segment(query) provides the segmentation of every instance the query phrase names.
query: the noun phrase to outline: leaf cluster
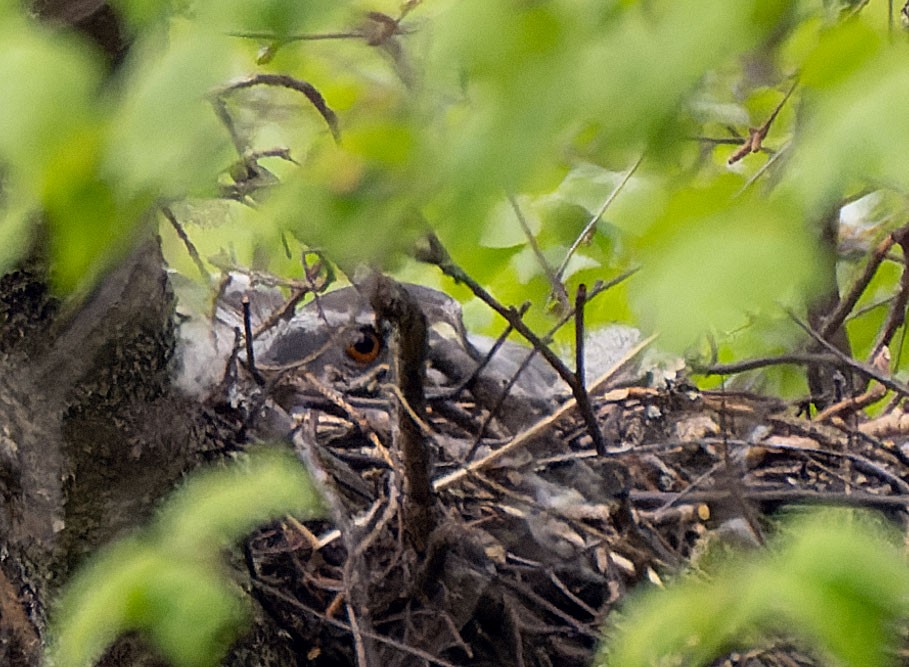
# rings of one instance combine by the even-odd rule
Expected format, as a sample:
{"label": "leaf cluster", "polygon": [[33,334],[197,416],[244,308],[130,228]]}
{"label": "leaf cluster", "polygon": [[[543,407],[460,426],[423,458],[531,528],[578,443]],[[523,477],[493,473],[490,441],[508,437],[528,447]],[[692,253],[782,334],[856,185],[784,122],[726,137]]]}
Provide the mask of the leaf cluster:
{"label": "leaf cluster", "polygon": [[597,664],[630,667],[649,665],[706,665],[729,650],[750,648],[779,637],[798,641],[835,664],[854,666],[881,666],[895,663],[897,624],[909,614],[909,569],[895,540],[869,515],[842,510],[806,513],[783,525],[783,536],[764,553],[738,554],[704,577],[689,576],[663,590],[652,590],[629,601],[602,649]]}
{"label": "leaf cluster", "polygon": [[129,631],[141,631],[165,658],[178,667],[201,667],[217,665],[250,618],[249,602],[242,594],[222,561],[223,551],[261,524],[289,513],[305,519],[322,513],[321,502],[306,471],[291,455],[263,450],[252,453],[225,469],[197,472],[164,506],[155,521],[132,536],[117,541],[91,557],[67,585],[52,620],[48,661],[56,667],[81,667],[93,664],[117,637]]}

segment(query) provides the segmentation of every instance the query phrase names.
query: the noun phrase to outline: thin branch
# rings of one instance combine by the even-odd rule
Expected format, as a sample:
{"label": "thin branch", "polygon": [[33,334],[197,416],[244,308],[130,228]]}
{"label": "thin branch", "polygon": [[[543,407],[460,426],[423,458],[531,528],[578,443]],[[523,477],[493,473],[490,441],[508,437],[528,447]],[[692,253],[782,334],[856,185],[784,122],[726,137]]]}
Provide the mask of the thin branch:
{"label": "thin branch", "polygon": [[842,417],[843,413],[854,413],[883,399],[886,395],[886,388],[875,383],[870,389],[857,396],[849,396],[819,411],[814,417],[814,421],[821,422],[827,421],[834,417]]}
{"label": "thin branch", "polygon": [[909,224],[890,234],[896,243],[900,245],[903,256],[903,263],[899,290],[889,309],[887,320],[870,354],[870,358],[874,359],[884,346],[889,344],[898,328],[905,325],[907,301],[909,303],[909,264],[907,260],[909,256]]}
{"label": "thin branch", "polygon": [[840,301],[837,307],[828,317],[822,328],[818,333],[822,339],[826,339],[841,326],[858,301],[873,278],[878,268],[896,242],[894,234],[888,234],[878,245],[873,252],[862,274],[853,284],[850,290]]}
{"label": "thin branch", "polygon": [[763,141],[766,137],[773,122],[798,85],[798,81],[795,81],[764,123],[759,128],[750,128],[749,133],[741,147],[730,156],[728,160],[728,164],[733,164],[739,161],[749,154],[760,151],[762,148]]}
{"label": "thin branch", "polygon": [[758,358],[725,364],[712,364],[704,366],[693,365],[692,369],[695,373],[705,375],[731,375],[757,369],[780,365],[798,365],[821,364],[833,366],[839,365],[839,359],[832,355],[813,353],[792,353],[775,356]]}
{"label": "thin branch", "polygon": [[568,309],[568,295],[565,287],[562,283],[557,272],[553,270],[548,261],[543,254],[520,208],[516,199],[513,195],[508,195],[508,200],[511,205],[531,249],[536,257],[550,284],[550,288],[554,297],[563,311]]}
{"label": "thin branch", "polygon": [[581,283],[578,287],[575,302],[575,375],[578,383],[583,387],[585,383],[584,350],[584,312],[587,296],[587,289],[585,284]]}
{"label": "thin branch", "polygon": [[[854,507],[865,507],[881,509],[906,509],[909,505],[909,495],[886,496],[863,492],[839,493],[797,489],[750,490],[746,489],[741,492],[743,497],[750,502],[785,503],[810,503]],[[629,499],[633,505],[640,507],[662,506],[666,504],[671,506],[681,501],[683,494],[678,492],[642,491],[630,490]],[[729,491],[716,491],[706,490],[687,494],[684,498],[685,504],[708,503],[718,503],[728,499]]]}
{"label": "thin branch", "polygon": [[244,294],[241,301],[242,305],[245,347],[247,358],[247,365],[249,370],[257,384],[261,386],[265,384],[265,380],[259,372],[255,365],[254,346],[253,342],[254,338],[252,325],[250,301],[249,296]]}
{"label": "thin branch", "polygon": [[420,250],[418,259],[438,266],[444,273],[458,282],[464,283],[472,292],[500,315],[540,353],[570,388],[598,453],[605,453],[606,445],[592,409],[589,396],[583,385],[578,383],[573,373],[564,363],[524,322],[513,308],[506,308],[453,261],[439,239],[433,233],[427,236],[428,247]]}
{"label": "thin branch", "polygon": [[[437,491],[442,490],[469,476],[474,472],[487,468],[515,450],[531,441],[556,423],[578,405],[576,399],[572,398],[561,405],[550,415],[541,419],[533,425],[516,436],[506,444],[480,459],[434,480],[433,489]],[[656,339],[655,334],[642,341],[624,354],[609,370],[594,381],[590,387],[590,392],[595,392],[613,379],[622,369],[626,365]]]}
{"label": "thin branch", "polygon": [[903,396],[909,397],[909,387],[886,376],[869,365],[857,361],[845,354],[826,340],[822,336],[790,311],[789,315],[793,321],[822,346],[837,357],[841,363],[856,371],[866,378],[875,380],[889,389]]}
{"label": "thin branch", "polygon": [[[337,116],[316,88],[307,82],[287,75],[262,73],[235,82],[218,91],[215,98],[218,102],[215,109],[219,109],[219,116],[224,120],[226,113],[224,106],[223,97],[228,93],[261,85],[287,88],[302,93],[322,116],[329,128],[335,141],[339,143],[341,139]],[[231,128],[232,137],[237,133]],[[235,140],[239,146],[239,141],[235,136]]]}
{"label": "thin branch", "polygon": [[204,280],[209,281],[211,277],[198,251],[170,208],[167,206],[161,206],[161,212],[169,222],[186,248],[193,262]]}
{"label": "thin branch", "polygon": [[[731,145],[740,146],[743,140],[740,135],[725,138],[721,137],[712,137],[698,135],[686,137],[687,140],[702,143],[716,145]],[[769,149],[763,148],[761,149],[767,151]]]}
{"label": "thin branch", "polygon": [[[474,441],[463,461],[470,462],[482,442],[482,436],[487,431],[489,424],[498,413],[511,390],[523,372],[527,368],[538,353],[535,348],[530,348],[519,366],[502,390],[496,403],[490,408],[489,412],[478,430]],[[628,272],[605,284],[598,281],[589,292],[586,298],[588,302],[611,287],[627,278],[634,273],[636,269]],[[541,338],[542,342],[549,344],[559,329],[572,319],[575,313],[574,308],[563,315],[557,323]],[[523,305],[518,314],[522,317],[526,309]],[[510,333],[512,329],[511,324],[506,329],[506,333]]]}
{"label": "thin branch", "polygon": [[237,31],[239,32],[227,32],[228,36],[244,39],[248,39],[274,41],[284,44],[299,41],[311,41],[343,39],[363,38],[362,32],[358,31],[312,34],[302,34],[283,36],[279,36],[273,32]]}
{"label": "thin branch", "polygon": [[482,442],[483,434],[486,433],[492,420],[498,415],[512,389],[523,372],[530,364],[536,355],[535,350],[531,350],[525,357],[515,373],[511,377],[508,382],[503,388],[496,401],[489,409],[488,413],[477,430],[477,433],[471,447],[463,459],[464,462],[471,462]]}
{"label": "thin branch", "polygon": [[614,201],[627,184],[642,162],[644,155],[642,154],[628,170],[594,215],[590,219],[567,252],[565,257],[556,271],[557,280],[561,281],[568,264],[571,258],[577,250],[579,246],[592,236],[595,227],[605,212]]}
{"label": "thin branch", "polygon": [[768,160],[759,168],[756,171],[736,193],[733,198],[740,197],[759,180],[759,178],[771,168],[779,160],[788,152],[791,146],[791,142],[786,142],[777,152],[772,154]]}
{"label": "thin branch", "polygon": [[[476,380],[479,375],[488,365],[500,349],[512,332],[513,328],[509,323],[495,341],[489,350],[480,361],[472,373],[463,381],[451,390],[450,397],[455,398],[468,386]],[[526,302],[518,308],[518,314],[521,318],[526,313],[530,306],[530,302]],[[516,380],[520,373],[516,373],[513,379]]]}

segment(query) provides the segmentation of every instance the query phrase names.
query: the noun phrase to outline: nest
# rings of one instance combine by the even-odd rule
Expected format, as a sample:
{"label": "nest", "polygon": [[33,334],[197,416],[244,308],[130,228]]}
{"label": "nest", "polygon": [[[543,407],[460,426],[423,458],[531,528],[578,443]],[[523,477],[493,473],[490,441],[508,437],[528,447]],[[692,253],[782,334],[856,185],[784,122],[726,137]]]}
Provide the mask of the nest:
{"label": "nest", "polygon": [[[820,502],[878,507],[902,518],[909,489],[904,479],[907,457],[900,448],[874,437],[881,424],[822,423],[795,417],[787,404],[746,395],[701,392],[679,383],[657,389],[639,386],[594,389],[590,395],[594,414],[607,442],[606,454],[598,454],[572,400],[513,437],[477,437],[490,415],[468,395],[429,400],[418,423],[423,444],[430,453],[431,495],[424,508],[430,529],[420,542],[407,509],[410,480],[397,446],[400,397],[355,402],[316,386],[320,399],[298,414],[292,442],[319,482],[331,508],[329,519],[301,523],[292,519],[258,533],[247,546],[255,593],[272,620],[313,665],[591,665],[603,633],[604,623],[634,586],[658,584],[667,574],[694,567],[717,546],[759,546],[770,515],[783,505]],[[815,664],[783,641],[729,657],[724,664]]]}

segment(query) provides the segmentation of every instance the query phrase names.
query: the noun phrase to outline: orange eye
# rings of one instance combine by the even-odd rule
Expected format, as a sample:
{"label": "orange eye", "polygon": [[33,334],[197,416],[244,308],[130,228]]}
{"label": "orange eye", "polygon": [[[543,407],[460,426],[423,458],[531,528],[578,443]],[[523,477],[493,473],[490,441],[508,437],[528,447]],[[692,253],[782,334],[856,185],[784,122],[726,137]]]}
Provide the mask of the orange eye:
{"label": "orange eye", "polygon": [[378,356],[382,348],[382,343],[375,331],[370,327],[361,327],[359,334],[345,349],[347,356],[359,364],[365,365],[374,361]]}

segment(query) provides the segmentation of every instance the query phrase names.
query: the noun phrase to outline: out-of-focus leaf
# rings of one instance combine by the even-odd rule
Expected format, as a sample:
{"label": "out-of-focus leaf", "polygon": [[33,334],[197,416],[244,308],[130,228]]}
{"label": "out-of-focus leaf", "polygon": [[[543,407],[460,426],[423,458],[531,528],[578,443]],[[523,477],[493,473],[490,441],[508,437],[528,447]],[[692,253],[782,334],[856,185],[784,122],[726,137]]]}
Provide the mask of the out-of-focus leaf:
{"label": "out-of-focus leaf", "polygon": [[248,609],[219,568],[218,562],[201,553],[197,560],[181,560],[140,539],[130,539],[118,543],[98,554],[69,587],[62,601],[57,622],[60,630],[52,645],[49,664],[59,667],[87,667],[124,631],[137,630],[147,633],[176,667],[204,667],[217,664],[249,617]]}
{"label": "out-of-focus leaf", "polygon": [[32,237],[32,233],[34,202],[23,193],[24,188],[20,188],[9,185],[3,194],[4,204],[0,211],[0,273],[7,272],[27,249]]}
{"label": "out-of-focus leaf", "polygon": [[235,541],[269,518],[288,513],[303,517],[313,516],[323,511],[319,498],[305,469],[292,457],[272,452],[258,452],[257,454],[227,470],[201,471],[178,492],[158,518],[157,525],[161,540],[167,543],[169,548],[189,555],[199,553],[217,553],[218,549]]}
{"label": "out-of-focus leaf", "polygon": [[120,15],[133,30],[149,30],[155,22],[162,22],[175,12],[186,8],[189,4],[189,0],[110,0],[112,5],[118,9]]}
{"label": "out-of-focus leaf", "polygon": [[597,664],[630,667],[660,664],[704,665],[733,648],[744,648],[764,637],[784,633],[814,647],[819,654],[849,667],[881,667],[891,663],[890,657],[896,637],[895,623],[909,612],[906,601],[909,594],[909,569],[895,544],[874,527],[870,517],[842,510],[803,517],[790,525],[791,537],[777,541],[769,555],[738,555],[713,572],[710,582],[690,578],[665,591],[651,591],[630,603],[600,655]]}
{"label": "out-of-focus leaf", "polygon": [[700,334],[709,331],[725,332],[741,326],[748,312],[778,309],[781,304],[797,305],[803,295],[810,292],[815,271],[814,246],[796,211],[783,201],[748,197],[732,199],[738,181],[727,177],[704,189],[679,191],[663,212],[636,241],[636,255],[642,263],[642,270],[632,283],[634,306],[646,324],[661,332],[661,343],[680,353]]}
{"label": "out-of-focus leaf", "polygon": [[176,27],[171,36],[171,46],[162,54],[156,52],[160,46],[152,40],[136,47],[126,79],[126,87],[107,139],[102,173],[129,197],[152,191],[158,197],[179,197],[213,190],[215,174],[228,165],[232,157],[226,130],[221,126],[206,96],[232,72],[230,52],[222,37],[212,36],[189,25]]}
{"label": "out-of-focus leaf", "polygon": [[321,26],[351,18],[351,2],[332,0],[310,0],[306,2],[299,2],[295,0],[257,0],[253,2],[242,0],[197,0],[196,7],[200,20],[215,30],[237,31],[243,33],[259,33],[274,36],[278,42],[285,37],[316,31]]}
{"label": "out-of-focus leaf", "polygon": [[54,614],[48,652],[49,664],[55,667],[88,667],[121,633],[138,630],[151,639],[158,651],[177,667],[210,667],[218,664],[250,614],[247,603],[242,599],[226,572],[221,571],[221,550],[260,524],[289,512],[304,518],[320,512],[321,505],[308,476],[297,460],[285,453],[259,451],[226,469],[196,473],[164,508],[155,523],[130,538],[115,543],[95,555],[69,583]]}
{"label": "out-of-focus leaf", "polygon": [[[0,159],[8,164],[17,187],[26,188],[29,196],[40,197],[48,186],[47,181],[54,176],[51,168],[60,161],[59,151],[74,151],[73,139],[95,120],[101,111],[95,104],[99,83],[100,66],[84,45],[65,35],[52,34],[23,20],[9,17],[0,26],[0,100]],[[79,156],[70,154],[69,160]]]}
{"label": "out-of-focus leaf", "polygon": [[804,62],[800,78],[801,83],[809,87],[818,89],[839,84],[864,67],[873,56],[881,50],[883,38],[862,21],[850,21],[829,30],[822,34],[820,40]]}
{"label": "out-of-focus leaf", "polygon": [[45,204],[45,212],[50,231],[50,246],[53,258],[51,273],[56,289],[66,292],[91,285],[98,273],[129,247],[130,242],[141,227],[143,213],[152,202],[151,197],[126,201],[121,204],[110,185],[97,179],[92,172],[82,179],[74,178],[60,192],[52,193]]}
{"label": "out-of-focus leaf", "polygon": [[909,157],[905,152],[892,149],[909,141],[909,120],[901,111],[903,95],[909,84],[909,72],[900,65],[909,57],[909,49],[904,43],[888,44],[886,48],[873,49],[860,42],[868,30],[859,23],[850,23],[830,38],[835,44],[822,43],[818,50],[823,52],[841,43],[844,48],[852,47],[853,57],[864,64],[850,76],[835,76],[825,70],[816,70],[812,77],[822,87],[805,92],[814,112],[804,124],[791,164],[791,174],[783,186],[798,197],[809,214],[819,217],[827,206],[840,197],[851,183],[873,181],[891,183],[904,188],[909,172]]}

